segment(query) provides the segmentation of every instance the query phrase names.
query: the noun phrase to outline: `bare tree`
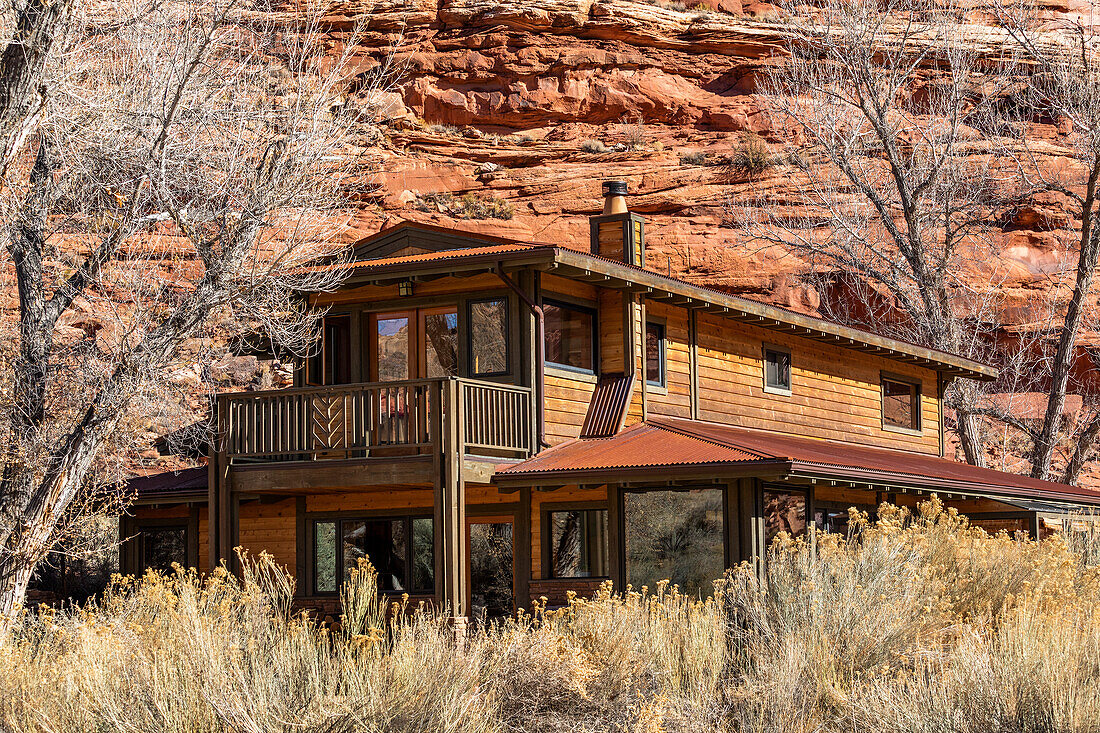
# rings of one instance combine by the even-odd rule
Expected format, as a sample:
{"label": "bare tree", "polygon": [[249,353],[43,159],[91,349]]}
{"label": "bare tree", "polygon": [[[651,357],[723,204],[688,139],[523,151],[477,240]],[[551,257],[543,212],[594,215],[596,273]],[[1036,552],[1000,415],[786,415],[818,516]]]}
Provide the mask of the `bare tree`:
{"label": "bare tree", "polygon": [[[1070,438],[1075,446],[1067,464],[1063,479],[1075,482],[1086,461],[1091,458],[1100,432],[1100,412],[1080,424],[1077,433],[1067,431],[1063,413],[1080,338],[1093,308],[1093,277],[1100,258],[1100,62],[1094,3],[1090,3],[1091,11],[1074,19],[1055,18],[1027,0],[1017,3],[995,4],[998,21],[1017,45],[1021,68],[1026,70],[1031,111],[1035,117],[1054,120],[1061,130],[1061,145],[1053,151],[1037,146],[1028,147],[1019,159],[1029,187],[1034,192],[1051,191],[1061,195],[1078,227],[1071,231],[1071,248],[1076,254],[1069,296],[1054,339],[1056,345],[1051,359],[1045,416],[1032,431],[1031,476],[1046,479],[1052,471],[1052,460],[1059,445]],[[1071,165],[1051,165],[1050,153],[1072,160]]]}
{"label": "bare tree", "polygon": [[348,85],[355,34],[334,40],[321,28],[318,9],[276,15],[233,0],[124,0],[85,11],[71,0],[30,0],[15,14],[0,70],[0,138],[5,144],[0,220],[11,261],[2,286],[18,296],[18,322],[4,322],[14,346],[0,374],[2,463],[0,467],[0,619],[12,616],[36,564],[73,523],[122,499],[115,490],[127,464],[155,433],[188,421],[206,406],[194,393],[194,379],[215,349],[241,333],[260,331],[281,347],[301,354],[313,342],[318,324],[299,294],[331,289],[341,281],[349,251],[341,232],[349,214],[348,195],[372,173],[366,153],[376,140],[374,106],[393,75],[385,62]]}
{"label": "bare tree", "polygon": [[[778,132],[790,140],[789,163],[795,195],[763,191],[732,206],[733,219],[759,240],[777,244],[801,256],[817,276],[817,284],[841,295],[824,301],[833,317],[872,323],[898,337],[982,360],[991,358],[988,340],[977,337],[995,323],[1001,271],[989,236],[996,217],[1013,198],[1013,174],[981,141],[1011,130],[998,103],[1007,80],[1003,70],[989,71],[988,49],[967,36],[962,7],[949,0],[823,0],[807,12],[791,3],[784,62],[770,66],[762,82],[763,103]],[[968,462],[984,465],[977,384],[962,380],[952,385],[946,397],[958,416],[958,432]],[[985,279],[965,278],[977,267]]]}

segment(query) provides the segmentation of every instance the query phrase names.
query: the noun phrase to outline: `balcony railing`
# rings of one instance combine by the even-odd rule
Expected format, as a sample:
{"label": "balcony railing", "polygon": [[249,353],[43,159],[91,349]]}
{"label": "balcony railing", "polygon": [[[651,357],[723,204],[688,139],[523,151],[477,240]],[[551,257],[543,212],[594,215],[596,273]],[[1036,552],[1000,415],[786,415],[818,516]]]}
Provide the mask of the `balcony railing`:
{"label": "balcony railing", "polygon": [[393,382],[369,383],[228,394],[219,396],[219,419],[226,457],[235,463],[390,457],[429,454],[451,444],[462,454],[495,457],[527,457],[534,443],[531,389],[468,379],[444,378]]}

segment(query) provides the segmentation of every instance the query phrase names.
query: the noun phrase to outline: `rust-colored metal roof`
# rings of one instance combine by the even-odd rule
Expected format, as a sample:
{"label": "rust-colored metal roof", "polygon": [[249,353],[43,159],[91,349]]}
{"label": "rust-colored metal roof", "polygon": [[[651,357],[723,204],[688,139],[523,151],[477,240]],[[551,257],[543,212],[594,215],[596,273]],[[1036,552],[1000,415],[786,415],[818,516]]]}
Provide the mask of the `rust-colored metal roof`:
{"label": "rust-colored metal roof", "polygon": [[496,476],[520,474],[617,468],[641,468],[667,466],[673,463],[684,465],[754,461],[765,459],[762,455],[666,430],[656,425],[643,423],[630,427],[611,437],[583,438],[567,442],[547,450],[528,460],[498,472]]}
{"label": "rust-colored metal roof", "polygon": [[700,479],[735,468],[741,475],[788,476],[943,491],[1049,499],[1100,505],[1100,493],[1076,487],[978,467],[930,455],[781,434],[701,421],[663,417],[650,419],[609,438],[573,440],[547,450],[530,459],[498,471],[493,480],[503,485],[522,485],[523,481],[542,483],[589,481],[594,479],[645,480],[645,473],[636,476],[633,469],[682,468],[685,476]]}

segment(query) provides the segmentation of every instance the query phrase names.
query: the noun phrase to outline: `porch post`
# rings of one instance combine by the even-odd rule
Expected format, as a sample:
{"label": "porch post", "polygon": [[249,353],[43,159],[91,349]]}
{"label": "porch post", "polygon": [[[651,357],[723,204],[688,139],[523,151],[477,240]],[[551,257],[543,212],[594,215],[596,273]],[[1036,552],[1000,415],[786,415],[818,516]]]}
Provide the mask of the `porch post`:
{"label": "porch post", "polygon": [[439,399],[434,403],[441,406],[442,419],[432,419],[432,429],[437,438],[434,453],[438,467],[434,490],[434,526],[437,576],[436,581],[436,596],[441,606],[449,609],[449,614],[456,619],[466,617],[466,596],[468,584],[466,559],[465,504],[465,489],[461,474],[462,450],[460,428],[461,421],[458,382],[454,379],[448,379],[436,384]]}

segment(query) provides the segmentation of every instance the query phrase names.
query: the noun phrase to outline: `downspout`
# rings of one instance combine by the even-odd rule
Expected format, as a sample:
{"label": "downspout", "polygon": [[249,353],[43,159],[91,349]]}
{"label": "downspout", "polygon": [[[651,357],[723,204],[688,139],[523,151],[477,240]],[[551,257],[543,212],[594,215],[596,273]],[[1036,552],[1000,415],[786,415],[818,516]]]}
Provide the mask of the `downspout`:
{"label": "downspout", "polygon": [[537,444],[536,453],[549,446],[545,438],[545,322],[543,308],[530,299],[526,293],[505,273],[502,263],[498,263],[496,270],[498,276],[510,289],[514,291],[536,317],[536,372],[535,376],[537,391],[537,434],[536,438]]}

